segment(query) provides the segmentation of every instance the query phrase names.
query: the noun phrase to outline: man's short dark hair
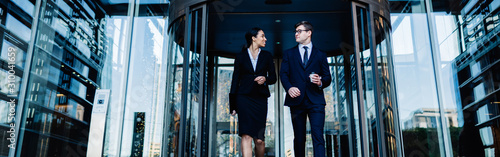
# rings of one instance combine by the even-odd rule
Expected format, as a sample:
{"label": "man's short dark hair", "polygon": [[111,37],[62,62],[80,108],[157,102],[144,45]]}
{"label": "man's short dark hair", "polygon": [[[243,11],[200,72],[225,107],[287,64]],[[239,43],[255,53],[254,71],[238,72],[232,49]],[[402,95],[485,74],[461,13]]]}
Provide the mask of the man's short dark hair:
{"label": "man's short dark hair", "polygon": [[298,26],[302,25],[308,30],[313,31],[313,27],[312,24],[307,21],[300,21],[302,22],[297,22],[299,23],[295,24],[295,28],[300,27]]}

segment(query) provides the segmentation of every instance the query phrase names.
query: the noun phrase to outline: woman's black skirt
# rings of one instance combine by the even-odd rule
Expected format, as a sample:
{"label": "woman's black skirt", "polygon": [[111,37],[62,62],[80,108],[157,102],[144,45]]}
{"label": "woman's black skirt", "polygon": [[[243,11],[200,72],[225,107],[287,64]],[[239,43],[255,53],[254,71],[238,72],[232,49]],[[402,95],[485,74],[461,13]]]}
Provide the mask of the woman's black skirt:
{"label": "woman's black skirt", "polygon": [[259,139],[264,140],[264,135],[266,126],[267,112],[268,109],[267,104],[267,97],[258,95],[237,95],[237,99],[239,131],[239,137],[245,134],[250,136],[255,139]]}

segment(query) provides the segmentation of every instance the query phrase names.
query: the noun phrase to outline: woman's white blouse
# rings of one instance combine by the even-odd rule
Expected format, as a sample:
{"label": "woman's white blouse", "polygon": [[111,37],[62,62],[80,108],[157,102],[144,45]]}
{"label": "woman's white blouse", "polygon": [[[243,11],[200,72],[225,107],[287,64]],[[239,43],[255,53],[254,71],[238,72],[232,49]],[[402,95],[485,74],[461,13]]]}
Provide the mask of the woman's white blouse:
{"label": "woman's white blouse", "polygon": [[261,51],[260,47],[257,54],[257,56],[254,60],[251,53],[251,52],[249,48],[247,48],[247,51],[249,55],[249,57],[251,61],[254,71],[256,70],[256,66],[258,59],[258,57]]}

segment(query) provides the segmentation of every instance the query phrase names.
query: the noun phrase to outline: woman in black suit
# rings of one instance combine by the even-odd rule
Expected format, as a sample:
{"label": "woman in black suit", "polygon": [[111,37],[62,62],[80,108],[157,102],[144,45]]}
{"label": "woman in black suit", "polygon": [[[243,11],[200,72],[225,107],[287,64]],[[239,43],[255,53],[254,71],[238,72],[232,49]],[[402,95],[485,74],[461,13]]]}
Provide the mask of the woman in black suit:
{"label": "woman in black suit", "polygon": [[247,46],[243,49],[241,53],[237,54],[234,63],[234,69],[230,94],[230,110],[233,117],[238,112],[239,127],[238,131],[241,138],[241,146],[243,157],[248,157],[252,156],[252,140],[254,141],[255,147],[255,155],[258,157],[264,156],[265,149],[264,134],[266,125],[267,113],[267,99],[270,95],[268,85],[274,84],[277,81],[272,53],[259,49],[266,46],[266,39],[263,30],[259,28],[251,28],[245,35]]}

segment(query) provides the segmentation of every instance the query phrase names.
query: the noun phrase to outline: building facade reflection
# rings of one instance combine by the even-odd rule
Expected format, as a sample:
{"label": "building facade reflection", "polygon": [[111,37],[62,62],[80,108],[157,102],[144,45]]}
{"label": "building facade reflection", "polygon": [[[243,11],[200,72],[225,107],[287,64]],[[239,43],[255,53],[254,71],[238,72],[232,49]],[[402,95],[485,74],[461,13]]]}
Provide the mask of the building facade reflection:
{"label": "building facade reflection", "polygon": [[[496,0],[486,1],[451,1],[447,3],[439,3],[435,1],[426,0],[421,2],[401,1],[391,1],[392,6],[391,21],[393,27],[394,63],[400,115],[400,119],[408,119],[405,121],[401,121],[405,155],[440,156],[498,156],[498,144],[488,139],[497,139],[494,131],[497,123],[495,118],[498,108],[492,108],[487,105],[495,103],[495,72],[490,73],[494,68],[499,57],[489,57],[496,56],[496,31],[495,19],[500,1]],[[483,67],[483,64],[490,68]],[[410,143],[406,141],[416,141]]]}

